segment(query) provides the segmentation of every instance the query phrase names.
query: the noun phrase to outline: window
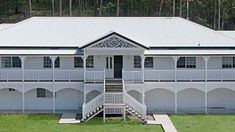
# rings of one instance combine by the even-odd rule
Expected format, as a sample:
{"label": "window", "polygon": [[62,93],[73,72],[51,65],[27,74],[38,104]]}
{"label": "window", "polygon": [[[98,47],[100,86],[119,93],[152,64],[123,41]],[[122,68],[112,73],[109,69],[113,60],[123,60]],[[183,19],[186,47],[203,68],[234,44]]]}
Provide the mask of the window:
{"label": "window", "polygon": [[21,67],[21,61],[19,57],[12,57],[12,66],[13,68],[17,68]]}
{"label": "window", "polygon": [[52,62],[50,58],[51,57],[43,57],[43,67],[46,68],[52,68]]}
{"label": "window", "polygon": [[[46,68],[52,68],[52,59],[51,61],[50,57],[43,57],[43,67]],[[59,68],[60,66],[60,57],[57,57],[54,63],[55,63],[54,66],[55,68]]]}
{"label": "window", "polygon": [[186,68],[196,68],[196,57],[186,57]]}
{"label": "window", "polygon": [[57,57],[55,61],[54,67],[56,68],[60,68],[60,57]]}
{"label": "window", "polygon": [[177,62],[177,68],[196,68],[196,57],[180,57]]}
{"label": "window", "polygon": [[134,68],[141,68],[141,60],[140,56],[134,56]]}
{"label": "window", "polygon": [[74,57],[74,68],[83,68],[83,59],[80,57]]}
{"label": "window", "polygon": [[180,57],[177,62],[177,68],[185,68],[185,57]]}
{"label": "window", "polygon": [[110,57],[110,69],[112,69],[112,57]]}
{"label": "window", "polygon": [[106,69],[112,69],[112,57],[106,57]]}
{"label": "window", "polygon": [[86,68],[94,68],[94,57],[92,56],[88,56],[88,58],[86,60]]}
{"label": "window", "polygon": [[106,57],[106,69],[109,69],[109,57]]}
{"label": "window", "polygon": [[222,57],[222,68],[235,68],[235,57]]}
{"label": "window", "polygon": [[37,98],[52,98],[53,97],[53,93],[45,89],[41,88],[37,88]]}
{"label": "window", "polygon": [[145,68],[153,68],[153,57],[146,57],[145,60]]}
{"label": "window", "polygon": [[2,67],[5,68],[21,68],[21,61],[19,57],[3,57],[1,58],[2,62]]}

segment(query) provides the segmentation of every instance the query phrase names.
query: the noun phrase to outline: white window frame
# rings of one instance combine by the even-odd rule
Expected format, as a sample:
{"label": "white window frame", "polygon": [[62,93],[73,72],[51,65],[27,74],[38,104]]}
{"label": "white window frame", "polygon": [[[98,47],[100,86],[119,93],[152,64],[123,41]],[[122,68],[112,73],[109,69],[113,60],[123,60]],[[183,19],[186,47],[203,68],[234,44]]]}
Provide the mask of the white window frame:
{"label": "white window frame", "polygon": [[[7,56],[5,57],[1,57],[2,67],[3,68],[21,68],[22,64],[21,65],[21,61],[19,57],[16,57],[12,56],[14,57],[10,56],[11,57]],[[6,64],[7,61],[8,64]],[[9,60],[6,60],[7,59]]]}
{"label": "white window frame", "polygon": [[83,61],[82,57],[74,57],[74,68],[83,68]]}
{"label": "white window frame", "polygon": [[54,68],[60,68],[60,57],[57,57],[55,60],[54,64]]}
{"label": "white window frame", "polygon": [[[177,68],[182,68],[191,69],[195,69],[196,67],[196,62],[197,64],[196,59],[196,57],[180,57],[177,62]],[[184,62],[183,62],[184,64],[179,64],[179,61],[183,61],[184,60]],[[183,59],[183,60],[179,60],[182,59]]]}
{"label": "white window frame", "polygon": [[[36,94],[37,98],[52,98],[53,97],[53,93],[52,92],[42,88],[37,88],[36,91],[37,93]],[[41,92],[43,93],[38,93]]]}
{"label": "white window frame", "polygon": [[134,68],[141,68],[141,57],[137,55],[135,56],[134,56],[133,62],[134,60],[133,64],[134,62]]}
{"label": "white window frame", "polygon": [[[154,58],[152,57],[146,57],[145,60],[145,65],[144,63],[145,68],[153,68],[154,66]],[[148,59],[149,59],[149,60],[148,61]]]}
{"label": "white window frame", "polygon": [[[43,68],[52,68],[52,62],[51,58],[47,56],[48,57],[43,57]],[[54,62],[54,68],[60,68],[60,57],[57,57],[55,61]]]}
{"label": "white window frame", "polygon": [[222,57],[222,63],[221,67],[224,69],[231,68],[235,68],[235,57]]}
{"label": "white window frame", "polygon": [[43,57],[43,68],[52,68],[52,62],[50,58],[51,57]]}
{"label": "white window frame", "polygon": [[86,68],[94,68],[94,56],[88,56],[86,60]]}

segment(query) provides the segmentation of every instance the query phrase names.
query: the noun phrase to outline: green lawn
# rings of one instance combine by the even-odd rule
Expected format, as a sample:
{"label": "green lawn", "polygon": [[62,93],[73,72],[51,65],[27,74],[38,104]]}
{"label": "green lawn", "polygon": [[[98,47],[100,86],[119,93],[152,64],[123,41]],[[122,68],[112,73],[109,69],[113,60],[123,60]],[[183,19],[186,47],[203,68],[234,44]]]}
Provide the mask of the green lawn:
{"label": "green lawn", "polygon": [[80,124],[66,125],[65,124],[61,125],[58,124],[59,117],[55,115],[0,115],[0,132],[76,132],[128,132],[162,132],[162,130],[161,126],[157,125],[142,125],[140,122],[132,120],[128,120],[127,122],[123,122],[118,119],[108,119],[106,123],[102,123],[102,118],[95,118],[91,120],[84,124]]}
{"label": "green lawn", "polygon": [[171,119],[176,128],[177,128],[178,132],[235,132],[235,115],[174,115],[170,116]]}

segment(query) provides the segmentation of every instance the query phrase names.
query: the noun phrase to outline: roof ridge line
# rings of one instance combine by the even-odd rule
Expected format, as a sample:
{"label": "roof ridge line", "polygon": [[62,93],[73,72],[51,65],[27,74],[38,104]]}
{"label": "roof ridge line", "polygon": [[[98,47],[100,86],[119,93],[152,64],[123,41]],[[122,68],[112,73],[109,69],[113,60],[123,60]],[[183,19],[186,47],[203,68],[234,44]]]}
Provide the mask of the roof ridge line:
{"label": "roof ridge line", "polygon": [[223,35],[219,33],[215,30],[207,27],[205,26],[203,26],[195,22],[188,20],[185,19],[181,17],[178,18],[189,23],[190,24],[192,24],[196,26],[201,28],[201,29],[210,31],[212,33],[222,37],[230,40],[235,41],[235,39],[229,37],[225,35]]}
{"label": "roof ridge line", "polygon": [[24,20],[20,21],[16,23],[12,23],[12,26],[10,26],[1,30],[0,31],[3,31],[11,28],[22,24],[27,22],[32,21],[32,19],[35,17],[31,17],[29,18],[28,18]]}

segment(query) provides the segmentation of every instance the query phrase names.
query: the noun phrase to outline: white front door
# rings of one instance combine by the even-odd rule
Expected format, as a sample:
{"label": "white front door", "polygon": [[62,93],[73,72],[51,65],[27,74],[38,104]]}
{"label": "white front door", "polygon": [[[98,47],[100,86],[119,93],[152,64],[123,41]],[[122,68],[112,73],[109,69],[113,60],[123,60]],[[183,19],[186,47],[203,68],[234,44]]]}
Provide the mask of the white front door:
{"label": "white front door", "polygon": [[106,77],[107,78],[114,78],[114,74],[112,73],[114,73],[113,68],[113,64],[114,60],[113,62],[113,56],[106,56],[105,59],[106,64],[105,62],[105,67],[106,71],[105,69]]}

